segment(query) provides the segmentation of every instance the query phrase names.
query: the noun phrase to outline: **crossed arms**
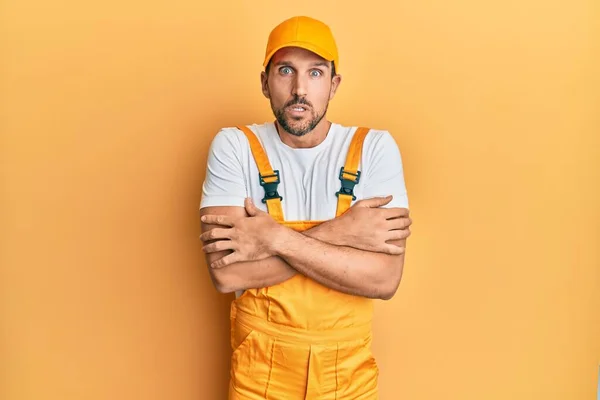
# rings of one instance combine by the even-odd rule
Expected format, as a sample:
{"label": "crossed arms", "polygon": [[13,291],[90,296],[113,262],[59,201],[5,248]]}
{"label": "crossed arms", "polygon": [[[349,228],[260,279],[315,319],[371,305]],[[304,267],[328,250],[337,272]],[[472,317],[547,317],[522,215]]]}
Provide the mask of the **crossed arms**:
{"label": "crossed arms", "polygon": [[212,281],[218,291],[223,293],[270,286],[283,282],[300,273],[326,286],[341,292],[371,298],[390,300],[398,288],[402,275],[406,243],[412,222],[406,208],[379,208],[392,200],[388,197],[363,200],[356,203],[344,214],[304,232],[297,232],[278,223],[246,198],[245,207],[208,207],[200,209],[202,233],[200,238],[205,244],[203,248]]}

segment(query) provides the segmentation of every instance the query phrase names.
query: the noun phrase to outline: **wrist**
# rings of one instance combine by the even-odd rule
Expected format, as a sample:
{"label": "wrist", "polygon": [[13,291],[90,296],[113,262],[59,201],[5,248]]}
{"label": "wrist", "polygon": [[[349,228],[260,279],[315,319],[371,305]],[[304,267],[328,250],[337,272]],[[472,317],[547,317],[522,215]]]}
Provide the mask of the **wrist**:
{"label": "wrist", "polygon": [[284,226],[278,223],[276,227],[271,231],[269,241],[268,239],[269,247],[269,251],[272,256],[282,256],[285,251],[286,246],[289,247],[289,243],[293,240],[293,236],[297,233],[291,229]]}
{"label": "wrist", "polygon": [[314,238],[328,243],[333,245],[340,246],[346,246],[349,242],[345,231],[343,228],[341,217],[337,217],[337,218],[327,221],[315,228],[314,236],[310,236]]}

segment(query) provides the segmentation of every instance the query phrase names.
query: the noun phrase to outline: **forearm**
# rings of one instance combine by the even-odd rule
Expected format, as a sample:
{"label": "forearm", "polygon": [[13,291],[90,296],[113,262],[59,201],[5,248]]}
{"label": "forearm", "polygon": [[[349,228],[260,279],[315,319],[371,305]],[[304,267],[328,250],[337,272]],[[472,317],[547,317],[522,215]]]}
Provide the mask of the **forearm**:
{"label": "forearm", "polygon": [[211,270],[213,281],[218,291],[224,293],[228,293],[240,290],[255,289],[272,286],[286,281],[294,276],[298,272],[279,257],[273,256],[262,260],[247,262],[240,262],[231,264],[225,267]]}
{"label": "forearm", "polygon": [[[395,293],[401,278],[404,255],[392,255],[369,252],[348,247],[337,246],[288,229],[282,230],[280,239],[276,242],[274,250],[278,256],[299,272],[329,287],[345,293],[372,298],[388,299]],[[326,236],[326,230],[319,233]],[[400,244],[404,246],[404,241]]]}
{"label": "forearm", "polygon": [[[265,259],[257,261],[241,262],[235,263],[219,269],[212,269],[211,275],[213,282],[219,291],[223,293],[228,293],[240,290],[255,289],[272,286],[286,281],[298,273],[298,272],[279,256],[272,256]],[[326,222],[315,227],[300,233],[303,235],[331,243],[336,243],[336,238]],[[215,253],[207,262],[213,262],[228,254],[228,252],[223,252],[219,253]]]}

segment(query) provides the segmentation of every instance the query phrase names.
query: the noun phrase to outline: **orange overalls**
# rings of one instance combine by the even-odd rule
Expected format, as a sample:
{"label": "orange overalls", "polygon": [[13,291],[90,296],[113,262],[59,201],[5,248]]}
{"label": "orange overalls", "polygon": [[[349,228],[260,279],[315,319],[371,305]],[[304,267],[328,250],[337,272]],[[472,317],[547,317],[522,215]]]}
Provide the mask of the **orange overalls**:
{"label": "orange overalls", "polygon": [[[229,400],[282,399],[288,400],[303,399],[372,400],[378,398],[378,369],[370,349],[371,339],[372,299],[350,295],[328,288],[300,273],[285,282],[266,288],[247,290],[231,304],[231,343],[233,350],[231,364]],[[254,133],[245,126],[239,126],[247,137],[261,176],[261,183],[265,189],[265,200],[269,214],[278,222],[297,231],[309,229],[324,221],[285,221],[279,196],[276,189],[279,179],[278,172],[273,170],[261,145]],[[352,189],[360,176],[358,169],[364,139],[370,129],[360,127],[354,135],[347,156],[345,165],[340,172],[342,187],[338,194],[337,217],[346,211],[354,198]]]}

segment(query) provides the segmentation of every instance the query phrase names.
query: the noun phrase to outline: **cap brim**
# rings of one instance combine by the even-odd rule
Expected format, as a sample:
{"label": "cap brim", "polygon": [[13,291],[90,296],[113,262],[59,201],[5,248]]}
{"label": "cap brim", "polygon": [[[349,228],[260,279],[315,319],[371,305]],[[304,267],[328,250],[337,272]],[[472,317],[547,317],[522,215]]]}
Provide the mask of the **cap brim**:
{"label": "cap brim", "polygon": [[310,51],[318,55],[328,61],[334,61],[334,58],[332,54],[310,43],[302,42],[290,42],[276,47],[267,54],[263,63],[263,67],[266,67],[269,61],[276,52],[281,49],[287,47],[297,47],[305,49]]}

